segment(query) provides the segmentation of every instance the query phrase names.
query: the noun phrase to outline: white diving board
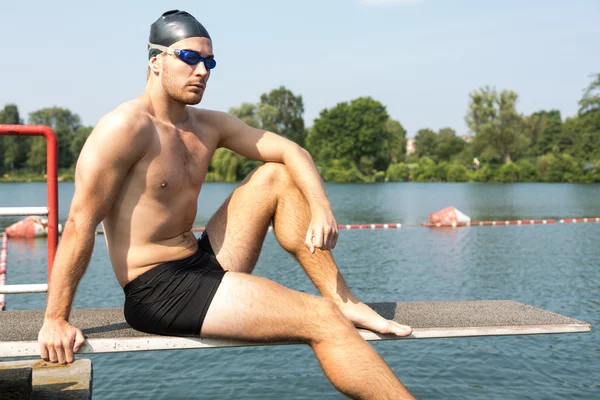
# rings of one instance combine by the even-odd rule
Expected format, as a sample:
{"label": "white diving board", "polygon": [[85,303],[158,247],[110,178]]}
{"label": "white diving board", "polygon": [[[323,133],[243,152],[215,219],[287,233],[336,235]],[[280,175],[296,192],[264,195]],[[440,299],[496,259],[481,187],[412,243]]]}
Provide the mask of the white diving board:
{"label": "white diving board", "polygon": [[0,285],[0,294],[13,294],[34,293],[43,293],[47,292],[48,284],[22,284],[18,285]]}
{"label": "white diving board", "polygon": [[[414,332],[409,336],[404,338],[387,335],[381,335],[365,330],[358,330],[366,340],[402,340],[436,338],[570,333],[588,332],[592,329],[589,323],[513,301],[501,300],[477,300],[470,301],[408,302],[370,303],[369,305],[384,317],[412,327]],[[140,332],[133,329],[125,322],[122,309],[73,309],[69,321],[82,330],[87,341],[78,354],[182,349],[294,344],[299,343],[262,343],[209,339],[158,336]],[[37,336],[43,322],[44,310],[0,311],[0,357],[16,357],[39,356],[39,346],[37,342]]]}
{"label": "white diving board", "polygon": [[0,216],[32,216],[34,215],[39,216],[43,216],[48,215],[48,207],[0,207]]}

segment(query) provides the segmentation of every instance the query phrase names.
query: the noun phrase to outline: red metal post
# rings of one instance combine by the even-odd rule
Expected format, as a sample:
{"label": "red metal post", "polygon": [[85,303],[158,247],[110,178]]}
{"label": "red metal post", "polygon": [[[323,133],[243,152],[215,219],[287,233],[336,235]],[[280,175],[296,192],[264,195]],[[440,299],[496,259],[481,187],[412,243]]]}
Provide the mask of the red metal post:
{"label": "red metal post", "polygon": [[4,125],[0,124],[0,135],[33,136],[42,136],[46,139],[47,149],[47,197],[48,219],[48,281],[49,281],[58,243],[58,145],[57,138],[54,132],[48,126],[24,125]]}

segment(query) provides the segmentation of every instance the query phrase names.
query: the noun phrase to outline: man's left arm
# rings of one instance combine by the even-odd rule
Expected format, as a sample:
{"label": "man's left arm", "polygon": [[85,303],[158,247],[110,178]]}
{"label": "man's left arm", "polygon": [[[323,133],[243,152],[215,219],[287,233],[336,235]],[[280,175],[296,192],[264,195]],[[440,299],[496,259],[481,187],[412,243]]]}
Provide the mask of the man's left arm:
{"label": "man's left arm", "polygon": [[294,142],[274,133],[251,127],[233,116],[225,113],[219,113],[219,128],[220,134],[219,147],[225,147],[243,156],[256,160],[267,162],[277,162],[285,165],[293,180],[308,202],[311,213],[311,218],[305,239],[305,243],[312,253],[316,247],[323,250],[329,250],[335,247],[338,236],[338,228],[320,176],[309,152]]}

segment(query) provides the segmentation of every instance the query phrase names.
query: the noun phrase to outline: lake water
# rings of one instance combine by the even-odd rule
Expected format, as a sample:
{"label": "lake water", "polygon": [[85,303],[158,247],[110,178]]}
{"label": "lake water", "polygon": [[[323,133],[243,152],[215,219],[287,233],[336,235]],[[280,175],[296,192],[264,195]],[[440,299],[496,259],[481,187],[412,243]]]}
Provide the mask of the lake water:
{"label": "lake water", "polygon": [[[347,281],[359,298],[365,302],[510,299],[592,323],[592,333],[371,342],[413,394],[422,399],[600,399],[600,336],[595,328],[600,324],[600,223],[480,227],[434,230],[417,226],[432,212],[452,204],[474,219],[516,219],[578,217],[600,217],[600,185],[550,184],[388,183],[363,185],[330,184],[326,186],[338,223],[403,223],[401,230],[342,231],[334,254]],[[94,399],[342,399],[328,382],[308,346],[284,346],[85,355],[94,361]],[[102,235],[98,236],[90,265],[76,295],[73,307],[122,307],[124,296],[112,273]],[[46,281],[46,240],[9,240],[7,283],[41,283]],[[255,273],[301,291],[317,293],[298,265],[278,245],[272,233],[268,234]],[[0,206],[40,206],[45,204],[45,183],[0,184]],[[207,183],[200,197],[196,226],[202,226],[236,185]],[[7,295],[7,309],[37,309],[45,307],[44,294]],[[64,222],[73,193],[73,183],[60,183],[60,219]],[[1,227],[19,219],[0,218]]]}

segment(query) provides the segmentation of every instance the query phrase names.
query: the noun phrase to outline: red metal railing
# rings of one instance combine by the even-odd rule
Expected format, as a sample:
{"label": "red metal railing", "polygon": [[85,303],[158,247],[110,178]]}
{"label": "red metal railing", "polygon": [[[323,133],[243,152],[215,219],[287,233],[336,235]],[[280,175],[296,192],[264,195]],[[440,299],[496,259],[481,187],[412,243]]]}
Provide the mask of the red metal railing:
{"label": "red metal railing", "polygon": [[0,124],[0,135],[31,136],[42,136],[46,139],[47,151],[46,171],[47,179],[48,237],[48,281],[50,280],[52,268],[58,244],[58,146],[57,138],[53,130],[46,126],[26,125],[4,125]]}

